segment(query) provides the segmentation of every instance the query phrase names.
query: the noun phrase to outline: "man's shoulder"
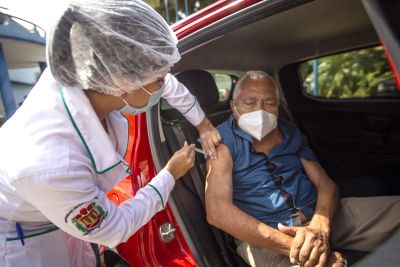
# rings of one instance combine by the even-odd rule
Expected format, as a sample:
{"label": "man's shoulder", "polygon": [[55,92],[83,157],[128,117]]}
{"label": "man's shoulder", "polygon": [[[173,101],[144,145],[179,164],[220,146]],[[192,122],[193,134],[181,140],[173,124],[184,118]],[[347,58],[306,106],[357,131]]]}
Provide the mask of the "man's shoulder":
{"label": "man's shoulder", "polygon": [[224,131],[232,129],[231,128],[232,123],[233,119],[232,115],[230,115],[226,120],[217,126],[216,127],[220,132],[220,130]]}
{"label": "man's shoulder", "polygon": [[290,137],[294,137],[298,135],[301,135],[301,132],[297,126],[293,121],[282,121],[278,123],[281,130],[282,131],[288,136]]}
{"label": "man's shoulder", "polygon": [[216,127],[219,132],[221,136],[221,143],[225,145],[228,149],[231,155],[233,156],[232,154],[235,150],[235,137],[236,139],[232,125],[234,123],[232,114],[229,118],[222,123]]}
{"label": "man's shoulder", "polygon": [[285,124],[280,125],[280,127],[285,136],[285,142],[284,151],[287,152],[293,153],[293,152],[304,158],[315,161],[317,160],[313,152],[309,147],[306,137],[296,125],[294,122],[290,122]]}
{"label": "man's shoulder", "polygon": [[233,128],[232,124],[234,123],[234,119],[232,115],[229,118],[222,123],[220,124],[216,127],[220,134],[223,143],[228,143],[232,141],[235,137]]}

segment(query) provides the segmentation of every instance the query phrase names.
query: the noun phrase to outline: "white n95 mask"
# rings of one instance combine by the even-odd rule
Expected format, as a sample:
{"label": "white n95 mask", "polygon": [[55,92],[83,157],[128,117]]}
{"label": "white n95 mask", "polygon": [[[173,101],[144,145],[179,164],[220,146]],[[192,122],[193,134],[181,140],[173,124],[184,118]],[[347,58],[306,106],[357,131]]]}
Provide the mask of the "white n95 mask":
{"label": "white n95 mask", "polygon": [[238,126],[243,130],[259,141],[277,127],[277,116],[271,113],[267,112],[263,110],[258,110],[251,112],[245,113],[241,115],[238,112],[235,106],[234,107],[236,112],[239,117]]}

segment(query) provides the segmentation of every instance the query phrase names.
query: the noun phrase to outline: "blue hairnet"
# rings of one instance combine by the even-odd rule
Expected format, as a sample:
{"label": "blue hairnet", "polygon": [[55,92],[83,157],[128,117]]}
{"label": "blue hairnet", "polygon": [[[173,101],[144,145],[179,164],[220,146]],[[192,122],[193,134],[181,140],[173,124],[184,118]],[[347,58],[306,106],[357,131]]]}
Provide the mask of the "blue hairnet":
{"label": "blue hairnet", "polygon": [[78,0],[70,2],[68,6],[59,17],[48,34],[47,47],[48,62],[52,73],[56,80],[67,86],[93,90],[103,93],[118,96],[137,89],[162,77],[169,72],[174,63],[181,59],[177,47],[177,38],[163,18],[152,8],[142,1],[136,0]]}

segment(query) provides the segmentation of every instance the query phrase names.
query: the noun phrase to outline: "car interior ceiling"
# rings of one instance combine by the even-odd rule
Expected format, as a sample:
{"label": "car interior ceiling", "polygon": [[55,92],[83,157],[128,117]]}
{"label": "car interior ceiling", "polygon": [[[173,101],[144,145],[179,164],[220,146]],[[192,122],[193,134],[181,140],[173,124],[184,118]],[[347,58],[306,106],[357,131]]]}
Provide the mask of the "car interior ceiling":
{"label": "car interior ceiling", "polygon": [[[299,62],[320,56],[379,44],[377,36],[360,1],[346,1],[317,0],[267,18],[225,34],[221,37],[183,55],[182,60],[175,65],[173,70],[178,80],[185,84],[196,97],[210,120],[215,125],[222,123],[231,113],[228,103],[221,105],[218,90],[212,75],[207,70],[234,70],[240,72],[252,69],[262,69],[272,74],[279,82],[284,99],[279,112],[280,120],[294,120],[309,140],[311,147],[330,176],[338,183],[343,197],[352,196],[373,196],[389,194],[400,194],[400,185],[399,172],[395,166],[400,166],[399,150],[400,146],[399,128],[400,124],[399,101],[320,101],[316,101],[304,96],[298,73]],[[193,169],[177,183],[172,194],[185,224],[204,264],[208,266],[248,266],[236,255],[233,238],[207,224],[204,203],[205,158],[196,152],[196,163]],[[183,116],[163,102],[160,113],[163,131],[166,137],[165,149],[167,150],[164,161],[181,146],[185,140],[200,147],[197,130]],[[350,263],[357,260],[364,255],[349,251]],[[391,176],[382,183],[383,176]]]}
{"label": "car interior ceiling", "polygon": [[225,34],[219,38],[184,54],[172,71],[176,73],[191,69],[217,69],[238,70],[261,69],[275,72],[281,67],[291,63],[355,48],[374,45],[380,42],[360,0],[316,0],[292,9],[279,13]]}

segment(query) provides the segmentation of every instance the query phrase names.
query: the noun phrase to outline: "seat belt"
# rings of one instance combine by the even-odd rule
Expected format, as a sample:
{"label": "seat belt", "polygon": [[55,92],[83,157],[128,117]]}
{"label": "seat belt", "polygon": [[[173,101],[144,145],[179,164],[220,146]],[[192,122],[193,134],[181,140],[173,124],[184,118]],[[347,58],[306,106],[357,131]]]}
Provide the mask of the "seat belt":
{"label": "seat belt", "polygon": [[[205,192],[204,185],[198,171],[194,168],[190,168],[189,172],[191,179],[195,187],[196,191],[199,196],[205,210]],[[222,255],[224,260],[228,267],[233,267],[233,266],[230,260],[228,252],[225,246],[224,240],[222,234],[220,230],[211,225],[214,235],[221,250]],[[174,124],[171,126],[181,148],[186,140],[186,138],[180,125],[176,124]]]}

